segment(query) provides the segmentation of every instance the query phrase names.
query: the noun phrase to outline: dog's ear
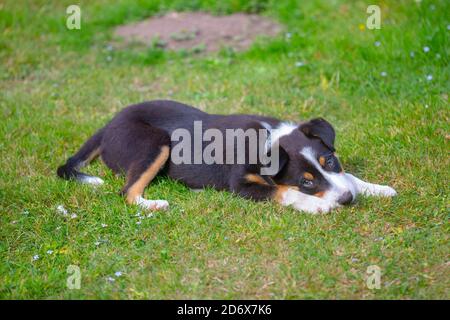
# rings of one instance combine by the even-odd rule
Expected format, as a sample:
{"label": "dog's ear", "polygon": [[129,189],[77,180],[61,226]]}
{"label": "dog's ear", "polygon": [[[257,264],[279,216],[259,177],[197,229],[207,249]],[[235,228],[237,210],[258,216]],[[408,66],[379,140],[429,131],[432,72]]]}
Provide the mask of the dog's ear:
{"label": "dog's ear", "polygon": [[334,146],[335,136],[335,131],[331,124],[322,118],[316,118],[300,125],[300,129],[307,137],[312,138],[317,138],[321,140],[324,145],[334,152],[335,150]]}

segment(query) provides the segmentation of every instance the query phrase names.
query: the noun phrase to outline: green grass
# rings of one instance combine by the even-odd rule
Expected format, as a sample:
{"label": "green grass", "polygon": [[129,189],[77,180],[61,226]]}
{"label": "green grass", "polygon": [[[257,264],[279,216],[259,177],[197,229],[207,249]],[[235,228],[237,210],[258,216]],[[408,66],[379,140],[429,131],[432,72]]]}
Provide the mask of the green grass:
{"label": "green grass", "polygon": [[[382,30],[360,30],[367,16],[366,7],[374,1],[238,1],[82,1],[82,31],[70,31],[65,28],[65,9],[72,1],[5,1],[0,4],[0,298],[228,298],[282,298],[449,299],[449,106],[449,1],[377,1],[382,9]],[[295,121],[323,115],[337,129],[337,149],[345,169],[369,181],[391,185],[400,193],[395,199],[360,198],[356,204],[322,216],[311,216],[271,203],[255,203],[214,189],[195,194],[182,185],[161,177],[146,190],[146,198],[168,199],[172,209],[142,220],[138,226],[137,207],[127,207],[118,193],[124,181],[97,162],[86,171],[102,176],[107,184],[96,189],[56,179],[55,170],[88,137],[125,105],[158,98],[169,98],[197,106],[209,112],[264,114]],[[256,12],[281,20],[292,38],[261,39],[246,53],[235,53],[225,48],[215,55],[199,56],[189,53],[168,53],[138,45],[120,49],[112,35],[113,26],[169,10],[208,10],[217,14],[239,11]],[[382,270],[381,290],[369,290],[366,285],[366,268],[377,264]],[[68,265],[79,265],[82,275],[80,291],[66,288]],[[61,204],[78,218],[64,217],[55,210]],[[105,280],[117,271],[124,273],[113,282]],[[306,62],[304,67],[295,67],[296,61]]]}

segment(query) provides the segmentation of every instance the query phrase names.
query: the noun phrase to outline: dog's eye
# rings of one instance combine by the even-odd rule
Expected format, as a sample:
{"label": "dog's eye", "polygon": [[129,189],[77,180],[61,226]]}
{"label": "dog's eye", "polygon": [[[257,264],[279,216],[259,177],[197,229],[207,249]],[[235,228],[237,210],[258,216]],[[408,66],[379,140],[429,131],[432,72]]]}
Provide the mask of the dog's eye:
{"label": "dog's eye", "polygon": [[326,166],[331,169],[333,169],[335,164],[334,158],[332,157],[328,157],[326,160]]}
{"label": "dog's eye", "polygon": [[302,186],[306,188],[310,188],[314,186],[314,182],[311,180],[306,179],[302,177],[300,182]]}

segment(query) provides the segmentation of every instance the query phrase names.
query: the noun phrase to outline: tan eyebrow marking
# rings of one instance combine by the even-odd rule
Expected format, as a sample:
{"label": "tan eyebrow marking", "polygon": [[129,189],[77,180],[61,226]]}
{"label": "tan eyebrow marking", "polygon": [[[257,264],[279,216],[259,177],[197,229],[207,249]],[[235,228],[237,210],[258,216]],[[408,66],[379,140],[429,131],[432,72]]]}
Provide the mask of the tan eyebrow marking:
{"label": "tan eyebrow marking", "polygon": [[308,180],[314,180],[314,176],[310,173],[309,172],[305,172],[303,175],[304,178]]}
{"label": "tan eyebrow marking", "polygon": [[319,158],[319,162],[321,166],[324,166],[325,164],[325,157],[321,156]]}

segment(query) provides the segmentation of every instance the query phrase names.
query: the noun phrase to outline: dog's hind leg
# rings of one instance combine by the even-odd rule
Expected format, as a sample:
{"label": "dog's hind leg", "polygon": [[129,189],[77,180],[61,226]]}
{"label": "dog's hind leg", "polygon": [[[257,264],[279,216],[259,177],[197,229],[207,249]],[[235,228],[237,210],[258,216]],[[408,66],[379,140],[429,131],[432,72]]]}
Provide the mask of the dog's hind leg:
{"label": "dog's hind leg", "polygon": [[170,149],[168,145],[164,145],[159,148],[157,157],[148,157],[137,160],[132,163],[127,173],[127,182],[122,191],[126,196],[126,199],[129,204],[136,204],[146,209],[152,210],[167,209],[169,204],[164,200],[147,200],[142,197],[145,188],[153,179],[161,169],[162,169],[169,158],[170,153]]}
{"label": "dog's hind leg", "polygon": [[144,189],[149,184],[168,161],[170,153],[170,136],[165,131],[142,122],[138,121],[129,121],[127,120],[116,126],[112,126],[105,131],[105,136],[102,143],[102,152],[101,156],[104,162],[112,169],[118,173],[122,172],[126,174],[126,183],[121,192],[125,197],[128,204],[136,204],[145,209],[153,210],[166,209],[168,206],[168,202],[164,200],[147,200],[143,198]]}
{"label": "dog's hind leg", "polygon": [[96,185],[103,184],[103,180],[97,177],[91,176],[78,171],[81,168],[85,166],[95,159],[100,154],[101,150],[101,142],[103,134],[103,129],[101,129],[89,139],[88,139],[76,154],[69,158],[65,164],[57,169],[57,175],[62,178],[67,180],[74,179],[80,182],[85,183]]}

